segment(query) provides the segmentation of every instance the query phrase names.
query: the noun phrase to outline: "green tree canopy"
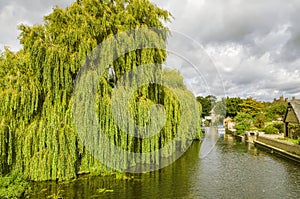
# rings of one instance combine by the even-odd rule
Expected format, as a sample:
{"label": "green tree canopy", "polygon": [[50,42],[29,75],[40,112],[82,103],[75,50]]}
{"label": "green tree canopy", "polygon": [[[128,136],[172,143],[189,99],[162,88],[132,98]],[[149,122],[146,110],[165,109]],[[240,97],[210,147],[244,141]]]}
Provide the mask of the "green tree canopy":
{"label": "green tree canopy", "polygon": [[[81,66],[89,53],[97,46],[105,40],[120,32],[145,27],[156,27],[166,31],[151,33],[165,42],[169,30],[163,24],[171,18],[169,12],[154,5],[148,0],[78,0],[66,9],[55,7],[52,13],[44,18],[44,24],[31,26],[20,25],[20,41],[23,47],[19,52],[15,53],[5,50],[0,57],[0,100],[2,104],[0,108],[0,176],[12,173],[23,173],[29,180],[62,180],[76,177],[79,172],[104,172],[110,170],[95,159],[83,145],[77,134],[74,124],[72,111],[73,101],[74,82]],[[101,127],[113,143],[129,151],[138,152],[145,152],[154,151],[167,144],[177,133],[179,129],[183,129],[184,133],[179,148],[184,146],[195,129],[191,129],[189,124],[180,125],[182,109],[194,96],[183,87],[182,77],[176,76],[173,80],[171,74],[170,81],[176,82],[179,95],[187,101],[180,105],[175,95],[171,91],[156,85],[150,85],[139,89],[130,100],[130,107],[136,122],[141,125],[145,125],[149,122],[147,115],[150,106],[158,103],[165,106],[167,118],[165,125],[161,132],[155,136],[144,140],[124,135],[118,127],[112,117],[111,97],[113,89],[105,77],[101,77],[96,93],[95,106]],[[139,65],[153,63],[157,64],[157,71],[162,70],[161,65],[166,58],[166,52],[162,49],[139,49],[118,57],[112,64],[118,80]],[[154,156],[142,161],[149,162],[159,159],[159,156]],[[190,113],[188,117],[190,124],[198,121],[192,120],[194,114]],[[126,159],[115,164],[127,164]],[[121,105],[128,106],[128,102],[120,101]],[[133,76],[130,84],[135,84],[136,80]],[[111,156],[109,149],[103,155]],[[153,75],[154,71],[149,69],[148,74]],[[86,135],[95,136],[94,140],[101,139],[96,135]],[[115,39],[115,45],[122,41]],[[87,81],[91,80],[91,76],[87,76]],[[127,123],[128,117],[122,117]],[[164,156],[169,155],[166,150]],[[132,126],[127,127],[132,130]],[[117,156],[122,154],[113,154]]]}
{"label": "green tree canopy", "polygon": [[242,103],[242,99],[238,97],[232,98],[227,97],[226,100],[226,117],[230,117],[232,118],[236,116],[241,110],[240,104]]}
{"label": "green tree canopy", "polygon": [[244,131],[246,131],[250,129],[250,128],[253,124],[253,119],[251,115],[247,113],[241,112],[240,111],[234,119],[235,122],[237,122],[237,124],[235,128],[236,128],[238,134],[244,133]]}
{"label": "green tree canopy", "polygon": [[253,117],[255,117],[258,113],[262,112],[263,108],[263,104],[260,102],[251,98],[248,98],[241,101],[243,102],[239,104],[240,108],[241,108],[240,111],[244,113],[246,113],[252,116]]}
{"label": "green tree canopy", "polygon": [[285,102],[275,102],[271,103],[265,107],[265,112],[267,121],[277,120],[279,118],[283,118],[284,115],[287,107],[287,103]]}
{"label": "green tree canopy", "polygon": [[209,95],[205,97],[201,96],[197,96],[196,99],[202,106],[202,118],[206,117],[204,116],[209,116],[211,113],[211,111],[216,100],[216,97],[211,95]]}
{"label": "green tree canopy", "polygon": [[216,103],[213,109],[214,109],[215,114],[222,116],[222,118],[225,118],[226,114],[226,99],[224,98],[221,99],[223,100],[216,102]]}

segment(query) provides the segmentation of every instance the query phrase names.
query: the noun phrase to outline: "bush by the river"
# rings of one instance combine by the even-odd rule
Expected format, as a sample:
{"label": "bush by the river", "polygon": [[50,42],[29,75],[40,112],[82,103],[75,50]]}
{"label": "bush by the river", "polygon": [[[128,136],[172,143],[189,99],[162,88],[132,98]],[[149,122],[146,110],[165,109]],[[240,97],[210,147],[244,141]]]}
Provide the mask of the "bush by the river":
{"label": "bush by the river", "polygon": [[235,118],[234,119],[235,122],[237,122],[237,124],[235,128],[236,128],[237,132],[237,134],[241,134],[250,129],[250,128],[253,124],[253,123],[252,119],[253,120],[251,115],[243,112],[239,112]]}
{"label": "bush by the river", "polygon": [[273,126],[278,129],[279,133],[284,133],[284,123],[282,122],[277,122],[273,123]]}
{"label": "bush by the river", "polygon": [[265,127],[264,132],[267,134],[278,134],[279,133],[279,129],[278,129],[272,125],[267,125],[269,126]]}
{"label": "bush by the river", "polygon": [[0,177],[0,198],[18,198],[22,197],[25,193],[25,191],[29,188],[29,184],[27,183],[23,177],[16,175],[12,175],[10,176],[4,177]]}

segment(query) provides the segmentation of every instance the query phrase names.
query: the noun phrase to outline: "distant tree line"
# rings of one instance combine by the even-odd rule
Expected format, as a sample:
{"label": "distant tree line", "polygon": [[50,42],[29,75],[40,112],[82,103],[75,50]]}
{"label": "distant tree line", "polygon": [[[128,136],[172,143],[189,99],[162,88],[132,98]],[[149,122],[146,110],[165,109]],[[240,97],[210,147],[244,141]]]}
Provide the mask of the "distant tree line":
{"label": "distant tree line", "polygon": [[228,97],[222,98],[219,102],[215,96],[209,95],[205,97],[201,96],[196,97],[197,101],[201,103],[202,107],[202,117],[210,115],[212,111],[219,117],[219,121],[216,122],[222,123],[223,120],[228,117],[232,118],[237,124],[236,128],[239,134],[252,128],[257,129],[264,130],[268,133],[281,132],[283,131],[283,123],[278,122],[271,124],[272,121],[276,121],[280,118],[282,118],[286,110],[287,104],[286,102],[275,101],[273,102],[264,102],[256,100],[250,97],[245,99],[238,97]]}

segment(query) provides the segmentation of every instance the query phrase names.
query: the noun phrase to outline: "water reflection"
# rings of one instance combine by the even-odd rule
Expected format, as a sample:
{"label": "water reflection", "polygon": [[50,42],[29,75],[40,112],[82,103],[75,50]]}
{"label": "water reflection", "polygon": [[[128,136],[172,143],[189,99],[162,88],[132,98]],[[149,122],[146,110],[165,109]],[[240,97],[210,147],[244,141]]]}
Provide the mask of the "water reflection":
{"label": "water reflection", "polygon": [[214,149],[219,138],[216,128],[204,127],[205,132],[205,136],[201,145],[200,156],[200,158],[204,158],[209,155],[210,152]]}
{"label": "water reflection", "polygon": [[[59,195],[65,198],[300,198],[300,167],[298,164],[272,156],[262,151],[256,149],[253,145],[237,142],[230,135],[223,138],[218,138],[214,147],[211,147],[205,158],[201,158],[200,148],[203,148],[200,142],[195,142],[185,154],[173,164],[161,170],[149,173],[135,175],[133,180],[116,180],[111,177],[83,177],[71,183],[66,184],[46,183],[35,183],[33,187],[33,192],[30,198],[45,198],[50,195],[54,196]],[[96,190],[100,188],[115,190],[111,193],[100,193]],[[214,143],[214,137],[208,138]]]}

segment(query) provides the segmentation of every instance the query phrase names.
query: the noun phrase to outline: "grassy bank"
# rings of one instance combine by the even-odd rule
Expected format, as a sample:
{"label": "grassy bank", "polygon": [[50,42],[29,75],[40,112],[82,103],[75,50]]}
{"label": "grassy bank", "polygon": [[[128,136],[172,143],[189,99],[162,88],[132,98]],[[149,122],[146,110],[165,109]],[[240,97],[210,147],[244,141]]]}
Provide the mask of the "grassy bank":
{"label": "grassy bank", "polygon": [[284,138],[278,138],[278,140],[282,140],[290,142],[295,144],[299,144],[300,143],[300,139]]}
{"label": "grassy bank", "polygon": [[30,189],[29,184],[23,177],[16,175],[11,175],[13,176],[0,177],[0,197],[1,199],[10,198],[19,198],[25,195],[27,191],[31,190]]}

